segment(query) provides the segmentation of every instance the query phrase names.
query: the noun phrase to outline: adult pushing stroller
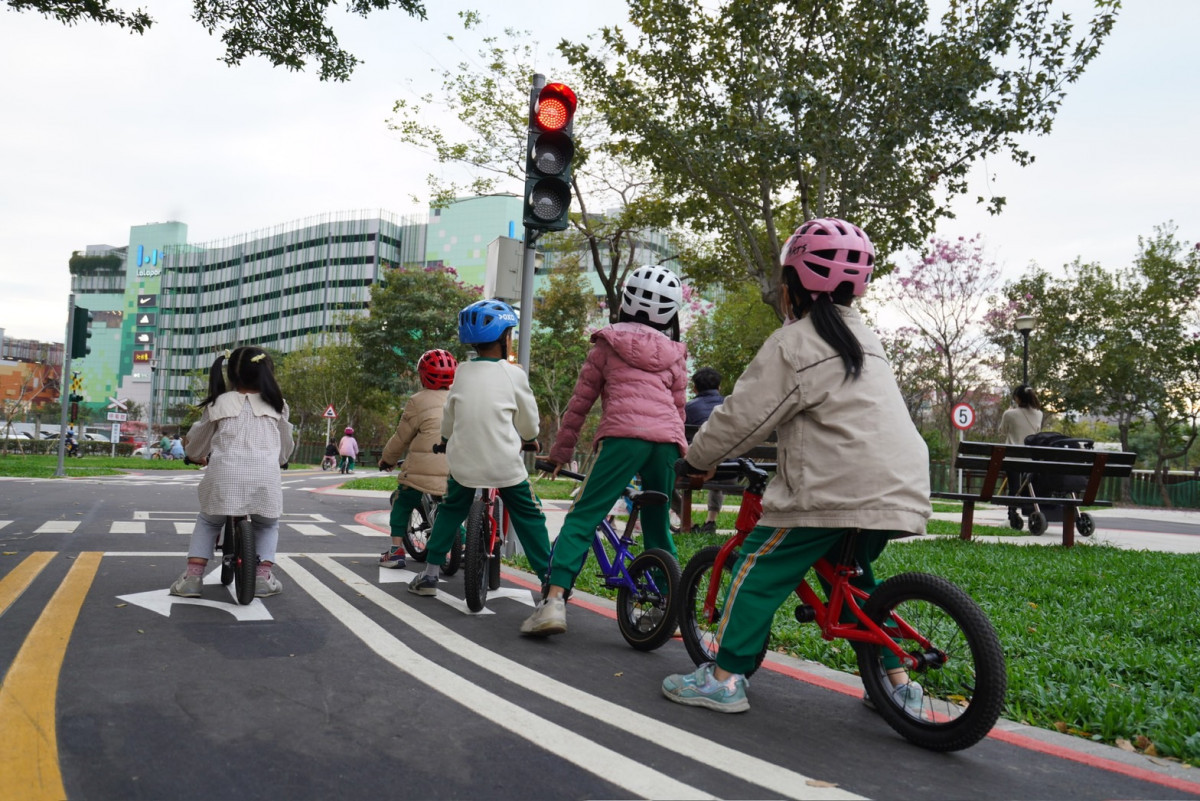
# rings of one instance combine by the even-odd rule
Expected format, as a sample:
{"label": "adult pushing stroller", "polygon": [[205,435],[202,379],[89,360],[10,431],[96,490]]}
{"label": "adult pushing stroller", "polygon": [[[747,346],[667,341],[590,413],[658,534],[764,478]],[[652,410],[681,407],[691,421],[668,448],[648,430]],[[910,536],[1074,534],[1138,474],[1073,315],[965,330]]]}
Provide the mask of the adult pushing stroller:
{"label": "adult pushing stroller", "polygon": [[[1018,474],[1018,489],[1010,495],[1034,498],[1054,498],[1075,499],[1077,494],[1087,489],[1087,477],[1049,473],[1039,473],[1035,472]],[[1024,445],[1030,446],[1063,448],[1081,450],[1094,450],[1094,441],[1090,439],[1072,438],[1058,432],[1039,432],[1026,437]],[[1019,507],[1009,507],[1009,521],[1012,528],[1020,530],[1023,525],[1022,513],[1027,516],[1030,533],[1039,536],[1047,530],[1048,516],[1036,501]],[[1076,529],[1081,536],[1088,537],[1094,533],[1095,525],[1093,518],[1087,512],[1079,512],[1076,522]]]}

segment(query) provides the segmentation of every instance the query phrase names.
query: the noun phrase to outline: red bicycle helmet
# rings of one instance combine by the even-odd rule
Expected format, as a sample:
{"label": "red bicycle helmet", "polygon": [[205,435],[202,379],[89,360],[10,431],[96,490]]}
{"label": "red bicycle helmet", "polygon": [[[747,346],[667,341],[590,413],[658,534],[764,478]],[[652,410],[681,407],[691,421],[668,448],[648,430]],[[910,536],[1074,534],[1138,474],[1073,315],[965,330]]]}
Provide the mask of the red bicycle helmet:
{"label": "red bicycle helmet", "polygon": [[794,269],[803,287],[816,294],[834,292],[842,283],[851,283],[853,296],[861,296],[865,291],[874,268],[875,249],[866,234],[857,226],[836,218],[822,218],[804,222],[786,242],[781,253],[781,266]]}
{"label": "red bicycle helmet", "polygon": [[449,388],[453,382],[457,365],[456,359],[447,351],[438,349],[425,352],[420,358],[417,367],[418,374],[423,386],[428,389],[437,390]]}

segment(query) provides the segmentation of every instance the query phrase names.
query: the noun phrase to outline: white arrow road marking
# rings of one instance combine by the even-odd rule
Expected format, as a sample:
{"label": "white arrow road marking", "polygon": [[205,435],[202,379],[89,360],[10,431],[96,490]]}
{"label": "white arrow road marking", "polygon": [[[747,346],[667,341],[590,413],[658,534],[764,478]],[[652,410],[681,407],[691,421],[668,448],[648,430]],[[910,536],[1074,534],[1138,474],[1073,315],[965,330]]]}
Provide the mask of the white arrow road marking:
{"label": "white arrow road marking", "polygon": [[[350,588],[417,631],[458,656],[517,685],[571,709],[609,724],[618,720],[625,731],[690,759],[698,759],[783,797],[801,799],[861,799],[865,798],[837,787],[828,787],[812,778],[662,722],[549,677],[483,647],[449,629],[367,581],[327,556],[310,554],[310,558]],[[394,639],[287,557],[278,560],[288,574],[385,659],[390,657],[375,644],[380,638]],[[421,666],[413,671],[413,676],[477,710],[486,708],[468,702],[442,678],[419,672],[427,669]],[[672,792],[650,792],[647,797],[677,797]],[[612,765],[618,769],[602,774],[606,777],[623,774],[625,767]],[[358,616],[366,624],[352,625],[351,615]],[[337,610],[325,601],[326,597],[335,599]],[[410,663],[393,662],[407,671]],[[556,742],[539,737],[535,742]],[[569,759],[565,748],[559,755]],[[465,681],[454,674],[450,674],[458,682]],[[367,631],[368,625],[378,630]]]}
{"label": "white arrow road marking", "polygon": [[[590,740],[565,727],[553,723],[471,682],[439,664],[419,655],[321,582],[315,576],[288,557],[280,556],[279,563],[296,584],[307,592],[374,652],[416,680],[518,737],[540,747],[552,746],[554,755],[639,797],[650,798],[705,799],[714,797]],[[411,610],[355,574],[327,560],[319,560],[322,565],[345,574],[345,581],[355,583],[361,592],[388,598],[407,612]]]}
{"label": "white arrow road marking", "polygon": [[3,528],[8,525],[13,521],[9,520],[0,520],[0,528]]}
{"label": "white arrow road marking", "polygon": [[[172,606],[176,604],[202,606],[219,610],[233,615],[238,622],[272,620],[273,618],[266,606],[257,597],[248,605],[237,604],[235,587],[229,584],[229,590],[233,603],[220,602],[201,598],[186,598],[170,595],[169,589],[164,589],[119,596],[118,599],[160,614],[170,618]],[[206,574],[203,585],[220,585],[219,567]]]}
{"label": "white arrow road marking", "polygon": [[[531,607],[535,606],[532,590],[501,587],[489,590],[487,599],[489,603],[495,599],[506,598],[512,599]],[[485,605],[479,612],[471,611],[464,600],[450,595],[440,588],[435,599],[467,615],[488,615],[495,613]],[[398,569],[379,567],[379,584],[406,583],[410,582],[418,573],[405,569]]]}

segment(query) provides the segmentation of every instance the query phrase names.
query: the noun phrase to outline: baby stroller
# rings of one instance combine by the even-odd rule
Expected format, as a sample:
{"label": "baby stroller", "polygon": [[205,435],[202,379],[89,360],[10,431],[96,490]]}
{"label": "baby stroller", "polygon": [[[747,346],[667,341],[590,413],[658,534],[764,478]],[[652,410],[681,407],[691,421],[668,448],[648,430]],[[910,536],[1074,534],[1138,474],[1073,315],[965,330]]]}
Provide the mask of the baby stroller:
{"label": "baby stroller", "polygon": [[[1087,478],[1083,476],[1062,475],[1048,473],[1042,474],[1036,473],[1020,473],[1019,488],[1009,494],[1034,498],[1060,497],[1073,499],[1087,488]],[[1094,449],[1094,441],[1089,439],[1072,438],[1058,432],[1039,432],[1026,437],[1025,445],[1032,446],[1090,450]],[[1023,523],[1021,512],[1027,516],[1030,534],[1039,536],[1046,531],[1048,523],[1047,515],[1036,503],[1009,508],[1009,521],[1012,528],[1020,530]],[[1093,518],[1087,512],[1079,512],[1076,522],[1076,529],[1082,537],[1090,537],[1096,528]]]}

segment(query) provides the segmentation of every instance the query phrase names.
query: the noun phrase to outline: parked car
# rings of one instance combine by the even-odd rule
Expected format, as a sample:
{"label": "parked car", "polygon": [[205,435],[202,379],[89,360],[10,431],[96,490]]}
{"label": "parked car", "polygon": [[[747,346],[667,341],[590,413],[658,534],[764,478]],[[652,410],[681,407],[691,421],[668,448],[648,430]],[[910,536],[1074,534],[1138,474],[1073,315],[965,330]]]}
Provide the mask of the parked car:
{"label": "parked car", "polygon": [[147,447],[144,446],[133,449],[132,456],[136,457],[157,459],[155,458],[162,458],[160,446],[155,445]]}

